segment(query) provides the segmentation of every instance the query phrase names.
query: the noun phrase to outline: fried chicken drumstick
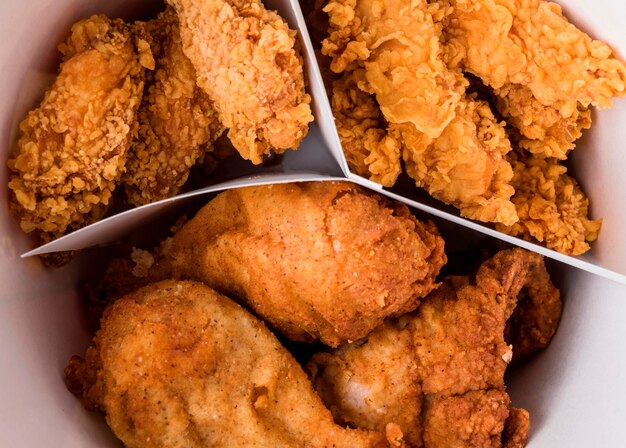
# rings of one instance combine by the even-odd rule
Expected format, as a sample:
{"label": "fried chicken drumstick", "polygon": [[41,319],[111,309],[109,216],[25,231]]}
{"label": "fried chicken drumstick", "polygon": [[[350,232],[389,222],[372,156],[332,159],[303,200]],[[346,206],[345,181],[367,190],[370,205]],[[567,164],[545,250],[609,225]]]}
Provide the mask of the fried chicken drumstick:
{"label": "fried chicken drumstick", "polygon": [[67,387],[83,400],[87,408],[104,411],[108,425],[127,447],[273,447],[387,447],[383,433],[341,427],[335,424],[330,413],[313,390],[305,373],[297,362],[260,321],[233,302],[202,284],[168,280],[144,288],[119,300],[106,311],[102,325],[84,359],[73,357],[65,371]]}
{"label": "fried chicken drumstick", "polygon": [[[315,387],[337,421],[357,427],[378,430],[393,422],[399,426],[407,443],[413,447],[434,447],[455,446],[476,447],[523,446],[529,428],[527,411],[509,409],[510,399],[505,391],[504,371],[519,346],[523,354],[545,347],[555,332],[561,313],[560,293],[551,283],[540,255],[517,249],[509,249],[498,253],[481,266],[474,281],[466,277],[451,277],[439,288],[427,296],[415,312],[387,321],[363,340],[343,346],[333,352],[315,354],[309,365]],[[507,327],[507,320],[517,312],[518,301],[524,316]],[[500,437],[506,426],[507,439]]]}

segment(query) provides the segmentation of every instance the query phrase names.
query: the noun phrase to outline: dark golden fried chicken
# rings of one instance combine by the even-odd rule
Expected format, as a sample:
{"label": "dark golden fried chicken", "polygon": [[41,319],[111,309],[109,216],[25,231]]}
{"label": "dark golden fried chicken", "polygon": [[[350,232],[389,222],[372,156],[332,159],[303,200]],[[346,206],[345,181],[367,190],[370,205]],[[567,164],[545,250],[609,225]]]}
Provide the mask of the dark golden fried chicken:
{"label": "dark golden fried chicken", "polygon": [[30,111],[20,125],[20,133],[15,152],[8,162],[11,173],[9,187],[13,193],[11,199],[12,209],[19,218],[21,227],[26,233],[35,232],[44,242],[84,226],[102,217],[110,203],[112,193],[124,170],[128,150],[135,125],[136,112],[143,90],[144,67],[152,68],[154,63],[148,43],[140,38],[135,39],[131,28],[121,20],[111,20],[103,16],[92,16],[73,25],[69,37],[59,47],[63,57],[59,73],[54,83],[47,91],[39,107]]}
{"label": "dark golden fried chicken", "polygon": [[155,70],[146,72],[145,92],[138,113],[139,131],[132,143],[126,170],[123,180],[128,200],[132,205],[141,205],[176,195],[188,177],[190,168],[211,148],[211,143],[221,134],[223,130],[211,101],[206,93],[196,85],[196,71],[183,52],[177,17],[173,9],[169,8],[156,19],[146,23],[146,29],[156,63]]}
{"label": "dark golden fried chicken", "polygon": [[402,314],[415,308],[423,297],[436,286],[434,280],[445,260],[443,241],[432,223],[422,223],[413,217],[405,205],[390,201],[347,182],[314,182],[251,187],[228,191],[219,195],[206,206],[174,236],[164,260],[155,267],[155,272],[166,271],[178,277],[200,280],[212,287],[246,303],[272,326],[291,339],[305,341],[318,339],[331,346],[363,337],[387,317]]}
{"label": "dark golden fried chicken", "polygon": [[296,48],[296,34],[276,12],[266,10],[260,0],[168,0],[178,13],[184,52],[196,68],[199,86],[205,90],[213,101],[221,122],[227,127],[229,137],[242,156],[256,164],[261,163],[263,156],[272,152],[281,153],[288,149],[295,149],[308,132],[308,125],[313,119],[310,107],[310,96],[305,93],[302,60]]}
{"label": "dark golden fried chicken", "polygon": [[570,255],[579,255],[589,250],[589,242],[596,240],[601,227],[601,220],[589,220],[589,201],[575,179],[566,174],[567,170],[557,159],[543,158],[514,151],[509,154],[508,158],[514,170],[514,177],[512,183],[515,189],[515,195],[511,198],[517,209],[519,221],[511,226],[497,225],[496,229],[504,233],[530,240],[535,239],[546,244],[548,248]]}
{"label": "dark golden fried chicken", "polygon": [[141,289],[119,300],[105,311],[102,325],[84,359],[73,357],[65,370],[67,387],[84,401],[86,407],[104,412],[109,426],[127,447],[303,447],[387,447],[383,433],[343,428],[334,423],[331,415],[314,392],[306,375],[298,363],[261,322],[233,302],[202,284],[168,280]]}
{"label": "dark golden fried chicken", "polygon": [[[524,440],[528,429],[527,419],[517,411],[509,412],[509,398],[505,391],[504,372],[519,344],[525,352],[532,343],[533,349],[547,345],[556,330],[561,311],[559,292],[550,282],[540,255],[517,249],[501,251],[481,266],[474,281],[466,277],[448,277],[444,285],[428,295],[417,310],[400,318],[388,320],[363,340],[339,347],[336,351],[315,354],[308,366],[313,378],[314,386],[338,422],[361,428],[380,430],[392,423],[400,427],[405,442],[414,447],[471,446],[500,446],[505,423],[509,439]],[[505,324],[516,310],[519,293],[523,288],[533,300],[527,302],[523,317],[537,320],[527,322],[527,327],[537,332],[511,327],[507,330],[514,345],[505,340]],[[547,310],[531,312],[535,307]]]}

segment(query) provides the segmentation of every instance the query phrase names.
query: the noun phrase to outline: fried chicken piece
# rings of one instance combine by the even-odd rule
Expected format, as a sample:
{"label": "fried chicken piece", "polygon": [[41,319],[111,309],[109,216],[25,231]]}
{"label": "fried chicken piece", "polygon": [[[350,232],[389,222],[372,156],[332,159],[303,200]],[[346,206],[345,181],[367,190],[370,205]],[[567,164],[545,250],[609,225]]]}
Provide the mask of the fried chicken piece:
{"label": "fried chicken piece", "polygon": [[[358,71],[365,73],[357,79],[356,87],[343,94],[333,91],[334,112],[346,154],[357,173],[381,182],[381,178],[365,166],[377,152],[372,149],[381,147],[393,156],[400,146],[408,175],[414,178],[418,186],[424,188],[434,197],[459,208],[463,216],[481,221],[515,223],[517,219],[514,205],[509,201],[514,189],[508,183],[513,174],[504,156],[511,148],[502,123],[497,122],[487,104],[464,92],[469,83],[458,70],[448,70],[443,61],[439,40],[444,12],[437,4],[420,1],[409,3],[345,0],[332,0],[324,10],[330,14],[331,34],[323,43],[323,52],[333,58],[331,67],[335,72]],[[361,104],[373,121],[364,123],[366,140],[354,138],[352,129],[346,131],[353,123],[345,119],[344,111],[352,106],[344,97],[350,98],[352,103]],[[368,93],[375,94],[385,119],[390,123],[387,131],[380,129],[384,124],[377,117]],[[383,178],[386,186],[392,186],[396,177]],[[376,145],[385,137],[384,145]],[[363,91],[359,96],[357,88]]]}
{"label": "fried chicken piece", "polygon": [[376,101],[371,95],[359,89],[356,83],[357,72],[345,71],[341,78],[333,82],[331,104],[336,126],[342,147],[351,171],[364,177],[388,187],[393,186],[401,171],[400,160],[401,142],[387,131],[387,124],[383,117]]}
{"label": "fried chicken piece", "polygon": [[416,130],[430,138],[438,137],[455,116],[455,107],[464,94],[467,82],[460,72],[448,70],[441,58],[441,50],[438,39],[441,32],[441,25],[432,18],[444,14],[437,4],[429,4],[424,0],[420,0],[408,3],[397,0],[383,2],[376,0],[331,0],[323,10],[329,14],[330,26],[330,36],[322,44],[323,53],[332,58],[331,68],[336,74],[361,67],[365,69],[365,81],[358,87],[371,94],[375,94],[381,110],[388,122],[413,124]]}
{"label": "fried chicken piece", "polygon": [[276,12],[266,10],[260,0],[167,0],[176,9],[180,22],[180,30],[184,52],[196,68],[198,85],[205,90],[213,101],[221,122],[229,129],[228,136],[242,156],[256,164],[262,163],[263,156],[272,152],[281,153],[288,149],[295,149],[308,132],[308,125],[313,119],[310,107],[310,96],[305,93],[302,59],[297,49],[296,34]]}
{"label": "fried chicken piece", "polygon": [[450,6],[451,14],[445,18],[444,34],[446,59],[450,67],[459,67],[479,77],[502,98],[498,106],[503,115],[513,123],[525,138],[521,146],[534,153],[563,159],[583,129],[589,126],[590,117],[587,108],[591,105],[602,108],[611,106],[611,97],[626,95],[626,65],[614,57],[610,48],[605,42],[594,40],[566,20],[558,4],[539,0],[441,0],[442,7]]}
{"label": "fried chicken piece", "polygon": [[535,239],[546,244],[548,248],[570,255],[579,255],[589,250],[589,242],[596,240],[601,227],[601,220],[589,220],[589,201],[574,178],[566,174],[567,168],[554,159],[547,159],[512,151],[508,158],[514,170],[513,186],[516,190],[512,200],[516,207],[519,221],[511,226],[497,225],[496,230],[515,236],[519,236],[527,240]]}
{"label": "fried chicken piece", "polygon": [[487,391],[474,391],[458,396],[434,397],[426,407],[424,420],[424,447],[438,447],[497,448],[502,447],[501,438],[509,412],[510,398],[506,392],[499,390],[491,390]]}
{"label": "fried chicken piece", "polygon": [[443,241],[432,223],[423,223],[414,218],[404,204],[393,202],[348,182],[314,182],[251,187],[223,192],[208,204],[174,236],[165,257],[154,266],[149,275],[174,276],[202,281],[221,292],[244,302],[271,326],[293,340],[302,341],[320,340],[330,346],[364,337],[387,316],[400,315],[415,308],[421,298],[436,287],[435,278],[446,259],[443,250]]}
{"label": "fried chicken piece", "polygon": [[424,188],[435,198],[459,208],[462,216],[486,222],[507,223],[512,224],[518,220],[515,207],[509,198],[515,193],[510,183],[514,172],[504,156],[512,149],[502,123],[497,122],[487,103],[476,99],[473,95],[464,99],[458,104],[455,118],[448,124],[439,137],[433,140],[422,134],[409,124],[390,126],[398,132],[404,145],[402,154],[407,173],[416,181],[417,186]]}
{"label": "fried chicken piece", "polygon": [[581,137],[583,129],[589,129],[591,125],[591,110],[579,103],[575,111],[567,118],[563,117],[555,107],[542,105],[533,95],[530,89],[522,86],[510,84],[498,90],[498,94],[495,99],[495,103],[498,110],[519,133],[516,145],[540,157],[553,157],[561,160],[565,160],[569,151],[575,148],[575,141]]}
{"label": "fried chicken piece", "polygon": [[146,92],[138,112],[139,132],[132,142],[127,169],[123,179],[128,200],[132,205],[141,205],[176,195],[188,177],[190,169],[206,151],[211,149],[211,143],[224,131],[207,94],[197,86],[195,69],[183,52],[177,17],[173,9],[169,8],[155,19],[147,23],[146,27],[151,43],[151,49],[156,61],[156,69],[146,74]]}
{"label": "fried chicken piece", "polygon": [[331,415],[314,392],[305,373],[297,362],[260,321],[233,302],[202,284],[169,280],[143,288],[117,301],[105,312],[102,325],[84,359],[73,357],[65,371],[68,388],[83,400],[88,408],[101,410],[114,433],[129,447],[223,447],[227,446],[248,447],[378,447],[387,446],[383,433],[343,428],[334,423]]}
{"label": "fried chicken piece", "polygon": [[[380,431],[392,423],[398,426],[409,446],[500,446],[500,437],[509,414],[509,398],[505,392],[504,372],[516,349],[505,340],[505,322],[515,313],[520,291],[524,288],[532,290],[534,295],[545,294],[550,297],[535,300],[524,313],[531,318],[537,316],[540,323],[529,325],[540,329],[548,342],[556,330],[561,311],[559,291],[551,284],[540,255],[516,248],[500,252],[481,265],[473,283],[466,277],[448,277],[443,285],[428,295],[417,310],[399,318],[388,320],[363,340],[342,346],[334,351],[315,354],[308,365],[316,389],[337,420],[357,427]],[[520,418],[518,422],[511,422],[509,430],[512,439],[523,440],[528,428],[524,429]],[[518,331],[514,336],[514,344],[537,340],[526,331]],[[559,302],[544,312],[528,313],[530,308],[553,302]],[[443,440],[456,441],[447,444]]]}
{"label": "fried chicken piece", "polygon": [[527,441],[530,428],[530,417],[527,410],[519,408],[512,408],[509,412],[509,416],[505,423],[504,430],[502,436],[503,448],[522,448],[526,446]]}
{"label": "fried chicken piece", "polygon": [[98,220],[104,215],[111,200],[112,193],[124,170],[131,138],[135,128],[135,116],[143,90],[144,68],[154,64],[147,42],[139,38],[135,39],[130,26],[119,20],[111,20],[100,14],[73,24],[69,37],[58,47],[63,56],[58,76],[46,93],[39,107],[30,111],[20,125],[20,133],[16,150],[7,163],[11,172],[9,187],[12,191],[11,208],[19,219],[23,232],[40,234],[40,241],[48,241]]}

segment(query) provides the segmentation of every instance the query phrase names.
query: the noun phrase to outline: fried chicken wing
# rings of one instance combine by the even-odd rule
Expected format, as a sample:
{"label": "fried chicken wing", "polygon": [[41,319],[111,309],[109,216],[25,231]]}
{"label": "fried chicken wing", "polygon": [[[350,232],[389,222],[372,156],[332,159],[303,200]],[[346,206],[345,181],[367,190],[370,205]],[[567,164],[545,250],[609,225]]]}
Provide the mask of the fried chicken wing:
{"label": "fried chicken wing", "polygon": [[383,433],[343,428],[335,424],[330,413],[313,390],[305,373],[297,362],[260,321],[233,302],[202,284],[168,280],[144,288],[117,301],[105,312],[102,325],[84,359],[73,357],[65,371],[68,388],[83,400],[89,409],[97,409],[105,413],[107,422],[115,434],[129,447],[277,447],[387,447]]}
{"label": "fried chicken wing", "polygon": [[529,240],[535,239],[546,244],[548,248],[570,255],[579,255],[590,249],[589,243],[596,239],[601,227],[601,220],[589,220],[589,200],[582,191],[575,179],[566,174],[567,168],[554,159],[543,158],[514,151],[508,157],[514,171],[513,185],[516,190],[512,200],[517,210],[519,221],[511,226],[496,225],[498,231]]}
{"label": "fried chicken wing", "polygon": [[[353,103],[370,105],[373,101],[365,95],[374,93],[385,120],[390,124],[386,133],[380,120],[362,123],[366,126],[365,141],[355,137],[343,127],[352,124],[345,117],[344,110],[354,111],[343,98],[340,93],[333,91],[334,110],[345,152],[359,173],[390,186],[396,177],[381,178],[367,166],[367,161],[377,161],[375,149],[381,148],[394,155],[400,146],[408,174],[434,197],[459,208],[463,216],[484,221],[514,223],[517,219],[514,206],[509,200],[514,191],[508,183],[512,176],[512,170],[503,156],[511,149],[503,125],[496,120],[487,104],[466,93],[468,83],[459,69],[449,70],[445,65],[439,40],[445,9],[424,0],[409,3],[360,0],[331,0],[324,10],[330,15],[330,34],[323,44],[323,52],[332,58],[331,68],[337,72],[362,72],[355,86],[364,91],[360,96],[354,87],[346,93]],[[368,107],[369,117],[375,117],[375,112]],[[384,146],[378,144],[385,137]]]}
{"label": "fried chicken wing", "polygon": [[[548,342],[555,333],[561,310],[559,292],[551,283],[540,255],[517,248],[500,252],[481,265],[474,281],[466,277],[448,277],[442,286],[429,294],[416,311],[395,319],[390,319],[363,340],[342,346],[332,352],[325,352],[314,355],[308,366],[316,389],[337,420],[356,427],[379,430],[392,423],[398,425],[408,446],[500,446],[502,433],[509,417],[507,436],[513,443],[523,443],[528,430],[528,419],[524,420],[523,411],[509,412],[509,398],[505,391],[504,372],[519,343],[522,347],[538,339]],[[521,290],[530,289],[535,298],[524,312],[537,322],[527,324],[540,330],[542,337],[529,336],[533,332],[512,330],[513,346],[505,339],[505,324],[515,313]],[[546,302],[551,304],[545,312],[528,312],[532,308],[542,308]]]}
{"label": "fried chicken wing", "polygon": [[555,3],[539,0],[441,0],[442,7],[449,6],[451,13],[445,19],[444,35],[446,59],[449,66],[461,68],[479,77],[501,97],[497,107],[523,135],[522,147],[534,153],[563,159],[583,130],[590,125],[590,117],[587,108],[591,105],[602,108],[611,106],[611,97],[626,95],[626,64],[613,57],[611,48],[605,43],[593,39],[578,29],[563,16],[560,6]]}
{"label": "fried chicken wing", "polygon": [[266,10],[260,0],[168,0],[178,14],[184,52],[196,68],[198,85],[206,91],[212,100],[222,123],[229,129],[228,136],[242,156],[256,164],[261,163],[263,156],[272,152],[281,153],[288,149],[295,149],[308,131],[308,125],[313,119],[310,107],[310,96],[305,93],[302,60],[296,48],[296,34],[276,12]]}
{"label": "fried chicken wing", "polygon": [[333,82],[331,104],[335,122],[343,151],[351,170],[357,174],[388,187],[393,186],[401,171],[400,161],[401,149],[401,143],[396,136],[388,132],[386,123],[375,99],[367,93],[359,89],[356,83],[357,73],[346,70],[341,77]]}
{"label": "fried chicken wing", "polygon": [[84,226],[102,217],[110,203],[112,193],[124,170],[131,138],[135,128],[135,116],[143,90],[144,68],[154,64],[147,41],[133,37],[132,29],[121,20],[111,20],[100,14],[73,24],[69,37],[59,46],[63,59],[58,76],[38,107],[30,111],[20,125],[20,133],[15,152],[8,162],[11,173],[9,187],[12,191],[11,207],[19,219],[24,232],[39,234],[41,241],[47,241]]}
{"label": "fried chicken wing", "polygon": [[173,9],[169,8],[157,18],[147,23],[146,27],[156,64],[155,71],[147,71],[145,91],[138,113],[139,131],[132,143],[126,170],[123,180],[128,201],[135,206],[160,200],[177,194],[188,177],[190,168],[211,148],[211,143],[221,134],[223,130],[211,101],[206,93],[196,85],[196,73],[194,67],[184,54],[176,15]]}
{"label": "fried chicken wing", "polygon": [[363,337],[388,316],[399,315],[416,308],[421,298],[436,287],[435,277],[446,260],[442,240],[433,224],[420,222],[412,216],[405,205],[390,201],[347,182],[315,182],[251,187],[223,192],[206,206],[173,237],[169,250],[163,260],[155,265],[152,272],[199,280],[230,296],[243,301],[274,328],[294,340],[309,341],[318,339],[331,346]]}

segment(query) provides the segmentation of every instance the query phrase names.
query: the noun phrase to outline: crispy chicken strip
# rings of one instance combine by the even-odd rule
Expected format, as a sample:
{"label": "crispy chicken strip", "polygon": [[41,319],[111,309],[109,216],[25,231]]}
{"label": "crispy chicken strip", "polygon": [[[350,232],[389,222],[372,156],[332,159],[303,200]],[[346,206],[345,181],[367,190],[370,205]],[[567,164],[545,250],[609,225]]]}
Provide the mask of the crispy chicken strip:
{"label": "crispy chicken strip", "polygon": [[516,207],[520,221],[511,226],[497,225],[497,230],[515,236],[519,236],[527,240],[535,239],[546,244],[548,248],[570,255],[579,255],[589,250],[589,242],[596,240],[601,227],[601,220],[589,220],[589,200],[582,191],[575,179],[566,174],[567,168],[560,164],[558,160],[528,155],[516,151],[510,153],[508,158],[515,172],[512,182],[516,192],[512,199]]}
{"label": "crispy chicken strip", "polygon": [[234,145],[244,158],[258,164],[262,162],[263,156],[272,152],[281,153],[288,149],[295,149],[308,132],[308,125],[313,119],[310,107],[310,96],[305,93],[302,60],[296,48],[296,34],[276,12],[266,10],[260,0],[168,0],[178,14],[184,51],[196,69],[199,86],[206,91],[213,101],[222,123],[229,129],[228,134]]}
{"label": "crispy chicken strip", "polygon": [[420,299],[437,286],[435,278],[446,259],[443,249],[443,241],[432,223],[423,223],[414,218],[405,205],[391,201],[347,182],[315,182],[251,187],[223,192],[208,204],[174,236],[165,257],[151,269],[150,276],[169,275],[203,281],[212,287],[244,302],[273,327],[291,339],[302,341],[320,340],[330,346],[364,337],[386,317],[400,315],[415,308]]}
{"label": "crispy chicken strip", "polygon": [[[509,416],[509,399],[504,389],[504,371],[516,349],[505,340],[505,322],[515,313],[520,291],[524,288],[533,288],[533,294],[543,293],[550,296],[542,300],[535,300],[532,306],[541,307],[545,303],[558,302],[558,306],[551,306],[548,312],[555,313],[549,318],[539,316],[536,328],[541,328],[542,340],[549,341],[556,331],[561,310],[558,290],[551,284],[540,255],[519,249],[511,249],[500,252],[481,266],[473,283],[466,277],[448,277],[444,285],[428,295],[417,310],[399,318],[388,320],[363,340],[342,346],[334,351],[315,354],[308,366],[313,378],[314,386],[337,420],[362,428],[381,430],[392,423],[398,425],[406,442],[412,447],[467,446],[500,446],[500,435]],[[523,420],[515,410],[516,421],[511,421],[507,431],[511,439],[524,440],[528,427],[524,430]],[[516,331],[514,344],[537,339],[525,331]],[[525,311],[531,318],[542,314]]]}
{"label": "crispy chicken strip", "polygon": [[391,123],[408,123],[430,138],[438,137],[455,116],[455,107],[464,94],[467,82],[460,72],[448,70],[441,58],[441,48],[439,44],[441,26],[434,18],[444,14],[437,4],[429,4],[424,0],[405,2],[397,0],[383,2],[379,0],[331,0],[324,9],[329,15],[330,25],[330,36],[323,41],[322,52],[332,58],[331,69],[337,73],[361,67],[365,67],[365,82],[360,84],[361,89],[375,95],[384,116]]}
{"label": "crispy chicken strip", "polygon": [[144,67],[153,67],[154,62],[147,42],[139,38],[134,40],[130,27],[121,20],[111,20],[100,14],[73,24],[69,37],[59,47],[63,57],[58,76],[46,93],[39,107],[30,111],[20,125],[20,134],[16,150],[7,163],[11,172],[9,187],[12,191],[11,207],[19,218],[21,228],[27,233],[36,232],[44,242],[84,226],[102,217],[110,202],[112,193],[124,170],[128,150],[135,125],[136,111],[139,105],[143,89]]}
{"label": "crispy chicken strip", "polygon": [[190,168],[211,148],[211,143],[221,134],[223,130],[211,101],[206,93],[196,85],[196,71],[183,52],[177,17],[173,9],[169,8],[157,18],[147,23],[146,28],[156,62],[156,70],[147,72],[145,91],[138,113],[139,131],[132,143],[126,172],[123,179],[128,200],[131,204],[141,205],[176,195],[188,177]]}
{"label": "crispy chicken strip", "polygon": [[502,123],[497,122],[488,104],[469,96],[458,103],[455,118],[449,123],[438,138],[430,139],[410,125],[391,125],[392,130],[400,134],[404,145],[402,154],[407,173],[416,181],[417,186],[425,188],[433,197],[459,208],[462,216],[486,222],[506,223],[513,224],[518,219],[515,207],[509,198],[515,193],[510,183],[514,173],[505,156],[512,148]]}
{"label": "crispy chicken strip", "polygon": [[462,68],[479,77],[502,98],[498,105],[500,110],[520,131],[524,138],[521,146],[534,153],[563,159],[575,140],[590,123],[588,106],[610,107],[612,97],[626,95],[626,65],[613,57],[611,48],[605,43],[593,39],[578,29],[563,16],[560,6],[555,3],[539,0],[441,0],[442,7],[451,6],[451,14],[445,18],[444,36],[448,66]]}
{"label": "crispy chicken strip", "polygon": [[393,186],[401,171],[400,161],[401,143],[397,137],[387,132],[387,124],[374,98],[367,93],[359,89],[356,83],[356,79],[363,71],[358,72],[346,71],[341,78],[333,81],[331,105],[343,151],[351,170],[357,174],[388,187]]}
{"label": "crispy chicken strip", "polygon": [[[496,120],[487,104],[464,94],[468,83],[459,70],[449,70],[444,63],[439,39],[445,11],[436,4],[418,1],[408,3],[371,0],[331,0],[326,8],[330,18],[330,36],[323,42],[323,51],[333,59],[331,67],[336,72],[359,70],[365,74],[356,83],[361,90],[375,95],[385,119],[390,123],[388,132],[378,131],[377,135],[386,135],[389,142],[401,147],[408,174],[434,197],[459,208],[463,216],[484,221],[514,223],[517,219],[514,206],[509,200],[514,191],[508,183],[512,176],[512,170],[503,156],[511,149],[503,125]],[[337,121],[344,136],[351,137],[350,133],[342,130],[344,120],[341,108],[335,107]],[[366,146],[359,151],[346,144],[349,159],[352,154],[363,155],[373,152]],[[359,174],[368,173],[361,163],[355,163]],[[348,92],[358,104],[366,100],[357,100],[356,89]],[[379,177],[371,174],[372,180],[381,181]],[[394,178],[384,184],[389,186]]]}
{"label": "crispy chicken strip", "polygon": [[333,422],[331,413],[324,407],[299,364],[261,322],[233,302],[202,284],[168,280],[144,288],[123,298],[107,309],[98,332],[84,359],[73,357],[65,371],[67,387],[83,400],[87,407],[105,412],[108,425],[127,447],[315,447],[387,447],[383,433],[341,428]]}

